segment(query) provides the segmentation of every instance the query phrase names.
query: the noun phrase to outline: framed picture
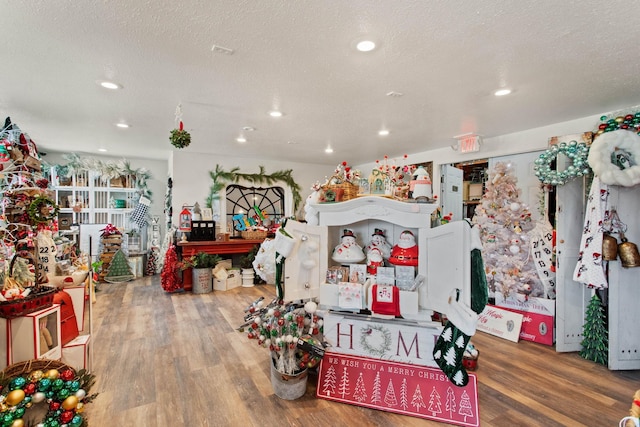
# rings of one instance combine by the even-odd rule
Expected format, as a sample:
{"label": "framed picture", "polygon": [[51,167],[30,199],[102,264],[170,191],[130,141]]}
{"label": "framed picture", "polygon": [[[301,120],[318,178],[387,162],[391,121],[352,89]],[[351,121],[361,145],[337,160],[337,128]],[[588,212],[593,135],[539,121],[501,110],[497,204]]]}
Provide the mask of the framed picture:
{"label": "framed picture", "polygon": [[205,221],[209,221],[213,220],[213,213],[211,208],[203,208],[201,209],[202,215],[202,220]]}

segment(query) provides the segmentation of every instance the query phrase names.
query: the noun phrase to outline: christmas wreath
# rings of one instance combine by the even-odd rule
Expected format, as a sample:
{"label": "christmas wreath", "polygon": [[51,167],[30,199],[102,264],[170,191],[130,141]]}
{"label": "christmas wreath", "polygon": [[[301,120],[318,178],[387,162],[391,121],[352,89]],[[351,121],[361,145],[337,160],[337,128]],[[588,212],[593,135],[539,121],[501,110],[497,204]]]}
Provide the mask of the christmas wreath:
{"label": "christmas wreath", "polygon": [[[590,171],[587,161],[587,157],[589,153],[589,148],[585,143],[581,142],[572,141],[568,143],[563,142],[557,145],[553,145],[543,153],[535,160],[534,165],[535,174],[542,183],[554,185],[563,185],[574,178],[588,174]],[[563,171],[555,171],[551,169],[551,163],[556,159],[559,154],[563,154],[571,160],[571,164]]]}
{"label": "christmas wreath", "polygon": [[[82,369],[75,374],[74,370],[56,361],[37,360],[19,363],[6,368],[0,381],[0,399],[4,402],[0,406],[0,418],[3,426],[25,426],[24,415],[36,414],[38,408],[42,408],[46,413],[38,426],[51,427],[63,426],[76,427],[85,426],[86,422],[83,416],[84,406],[95,398],[97,394],[89,395],[89,391],[95,380],[95,376]],[[61,367],[48,369],[43,368],[50,364]],[[22,372],[10,375],[16,368]]]}
{"label": "christmas wreath", "polygon": [[623,130],[615,130],[600,134],[592,143],[588,158],[588,162],[594,172],[604,184],[630,187],[640,183],[640,136],[633,131]]}
{"label": "christmas wreath", "polygon": [[38,196],[29,204],[28,211],[29,218],[36,224],[45,223],[53,220],[58,216],[59,208],[54,201],[44,196]]}
{"label": "christmas wreath", "polygon": [[[373,326],[369,325],[361,329],[360,345],[367,353],[375,356],[382,357],[391,349],[391,332],[387,329],[380,325]],[[372,347],[368,342],[368,338],[372,335],[373,331],[377,331],[380,335],[382,339],[382,344],[377,348]]]}

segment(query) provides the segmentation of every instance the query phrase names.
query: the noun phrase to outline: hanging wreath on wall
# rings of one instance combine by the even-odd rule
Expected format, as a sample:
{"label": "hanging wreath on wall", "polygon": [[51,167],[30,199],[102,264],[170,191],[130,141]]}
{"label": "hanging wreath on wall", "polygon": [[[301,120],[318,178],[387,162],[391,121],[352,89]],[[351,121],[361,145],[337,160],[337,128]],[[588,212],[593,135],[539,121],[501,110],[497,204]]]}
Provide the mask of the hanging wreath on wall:
{"label": "hanging wreath on wall", "polygon": [[[543,153],[535,160],[534,165],[535,174],[542,183],[554,185],[563,185],[569,181],[579,177],[590,173],[589,165],[587,162],[587,157],[589,153],[589,147],[583,142],[570,141],[568,144],[564,142],[552,146]],[[563,171],[559,171],[551,169],[551,164],[556,158],[561,153],[571,160],[571,164]]]}
{"label": "hanging wreath on wall", "polygon": [[292,192],[293,202],[293,211],[296,212],[302,200],[300,193],[301,187],[297,184],[293,178],[291,169],[273,172],[271,175],[266,175],[264,166],[259,166],[259,173],[253,174],[239,173],[239,167],[232,168],[230,171],[226,171],[217,163],[215,171],[210,171],[210,176],[214,183],[211,185],[209,195],[206,200],[207,206],[212,206],[213,201],[217,201],[221,198],[219,192],[224,189],[228,182],[238,182],[242,179],[254,184],[260,184],[273,185],[279,181],[285,182]]}
{"label": "hanging wreath on wall", "polygon": [[59,208],[57,204],[52,200],[44,196],[38,196],[29,204],[28,211],[29,218],[36,224],[47,223],[53,220],[58,216]]}
{"label": "hanging wreath on wall", "polygon": [[625,130],[615,130],[599,134],[592,144],[588,157],[588,162],[592,169],[595,175],[597,175],[603,183],[610,185],[618,185],[630,187],[640,183],[640,140],[640,136],[633,131]]}

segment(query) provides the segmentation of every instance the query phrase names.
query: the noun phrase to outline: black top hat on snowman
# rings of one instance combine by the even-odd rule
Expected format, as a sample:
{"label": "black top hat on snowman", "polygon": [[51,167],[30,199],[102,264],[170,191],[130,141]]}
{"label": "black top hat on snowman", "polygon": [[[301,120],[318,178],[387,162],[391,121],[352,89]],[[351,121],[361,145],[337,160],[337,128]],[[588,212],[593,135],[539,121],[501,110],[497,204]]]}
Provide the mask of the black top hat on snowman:
{"label": "black top hat on snowman", "polygon": [[372,235],[373,236],[379,235],[385,237],[384,232],[383,230],[376,228],[375,227],[374,232]]}
{"label": "black top hat on snowman", "polygon": [[343,233],[342,238],[347,237],[354,237],[355,239],[355,235],[353,231],[349,229],[344,229]]}

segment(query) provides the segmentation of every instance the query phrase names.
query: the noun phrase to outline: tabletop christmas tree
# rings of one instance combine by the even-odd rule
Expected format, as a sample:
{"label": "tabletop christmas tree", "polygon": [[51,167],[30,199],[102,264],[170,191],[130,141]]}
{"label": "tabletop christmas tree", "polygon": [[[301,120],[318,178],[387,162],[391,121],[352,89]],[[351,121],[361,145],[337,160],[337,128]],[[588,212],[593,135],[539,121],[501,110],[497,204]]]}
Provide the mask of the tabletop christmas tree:
{"label": "tabletop christmas tree", "polygon": [[602,364],[606,366],[608,362],[608,337],[607,328],[605,324],[605,320],[604,309],[598,295],[594,294],[587,308],[585,322],[583,326],[583,339],[581,343],[583,349],[578,353],[582,358]]}
{"label": "tabletop christmas tree", "polygon": [[527,296],[544,296],[544,288],[539,278],[530,249],[530,238],[529,233],[535,226],[528,208],[520,199],[520,190],[517,186],[517,179],[508,163],[498,162],[489,174],[489,179],[481,202],[476,209],[473,222],[479,225],[483,249],[483,258],[491,297],[500,292],[505,299],[518,293]]}
{"label": "tabletop christmas tree", "polygon": [[124,282],[131,280],[135,277],[132,272],[126,257],[124,253],[120,248],[114,255],[109,267],[108,271],[105,277],[105,280],[111,283],[115,283]]}

